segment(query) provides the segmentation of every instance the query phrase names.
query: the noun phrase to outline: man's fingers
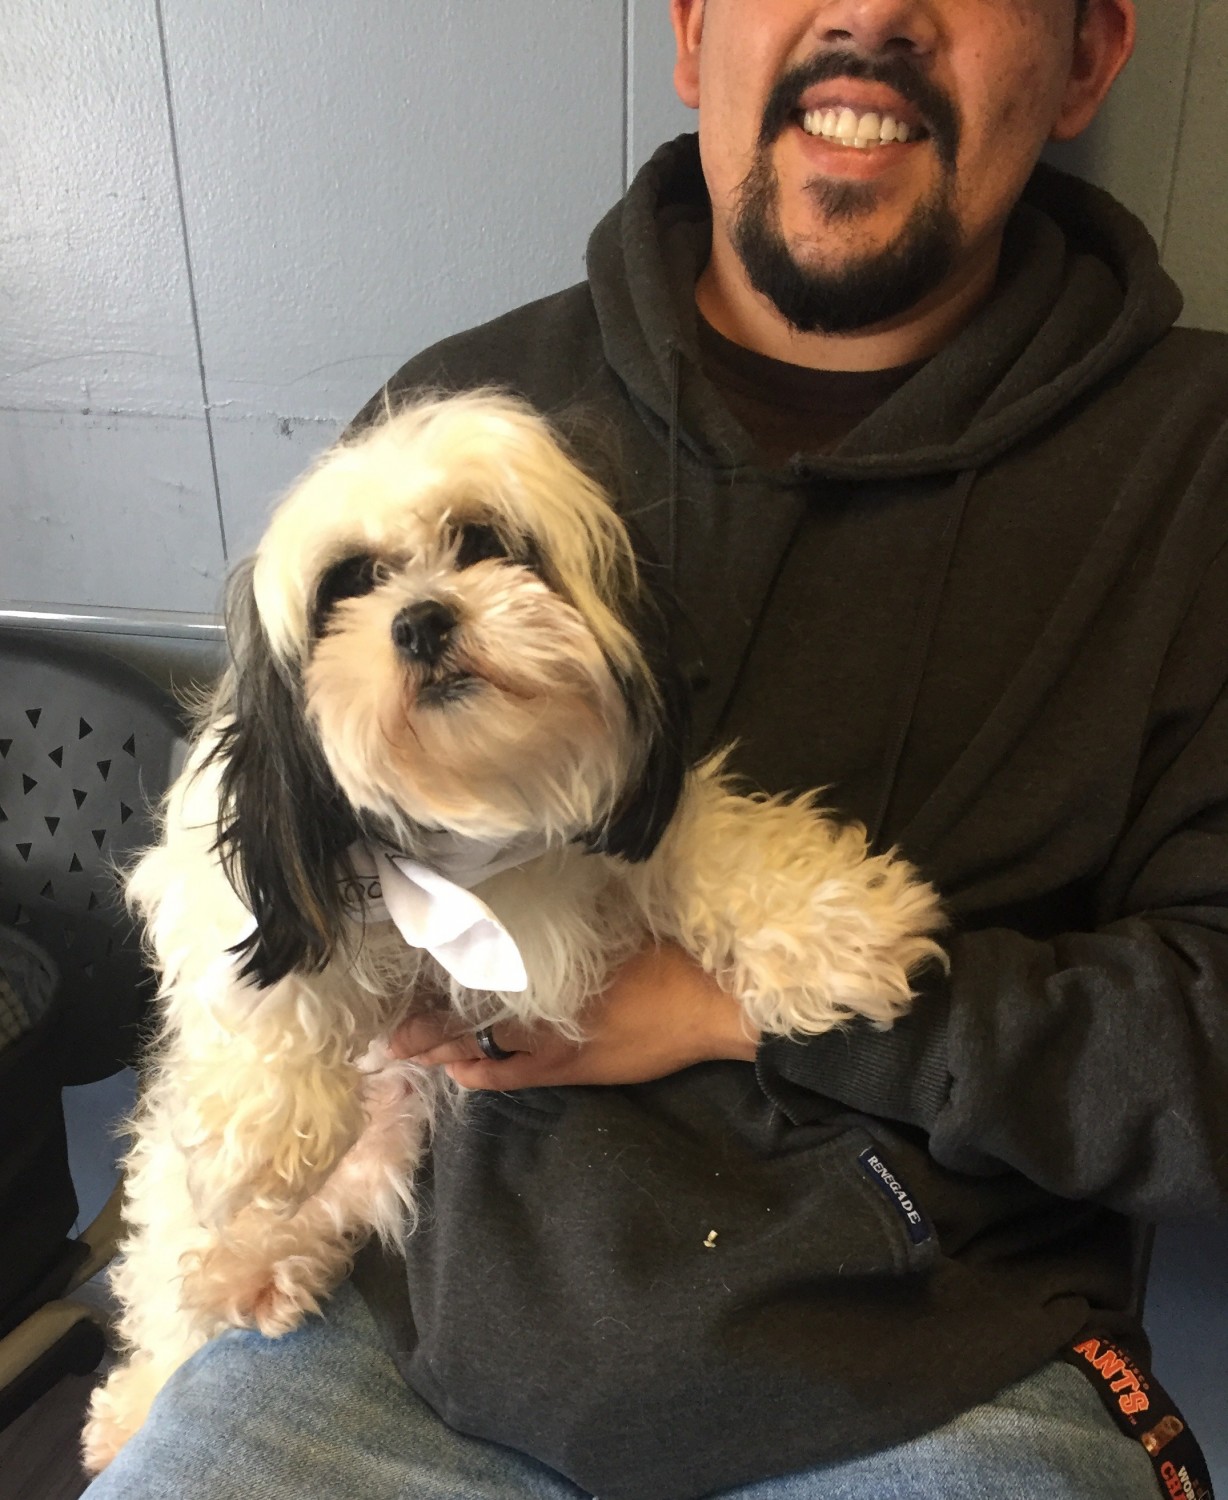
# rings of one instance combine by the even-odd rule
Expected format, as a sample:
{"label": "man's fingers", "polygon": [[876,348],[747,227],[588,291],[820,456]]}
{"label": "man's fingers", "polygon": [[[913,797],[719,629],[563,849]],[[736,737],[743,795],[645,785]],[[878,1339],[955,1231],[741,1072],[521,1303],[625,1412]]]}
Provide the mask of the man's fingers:
{"label": "man's fingers", "polygon": [[418,1056],[460,1038],[465,1034],[459,1026],[455,1017],[446,1012],[432,1012],[424,1014],[412,1016],[398,1026],[390,1040],[390,1046],[394,1056],[403,1059]]}
{"label": "man's fingers", "polygon": [[584,1062],[584,1049],[548,1030],[531,1031],[514,1023],[501,1024],[495,1030],[496,1041],[514,1054],[505,1060],[495,1061],[482,1056],[470,1056],[446,1063],[446,1071],[458,1085],[466,1089],[502,1091],[593,1081]]}
{"label": "man's fingers", "polygon": [[[470,1061],[480,1061],[497,1068],[504,1064],[489,1061],[483,1052],[472,1029],[457,1032],[455,1018],[430,1017],[413,1017],[396,1030],[390,1045],[394,1056],[432,1066]],[[518,1055],[532,1051],[532,1033],[520,1023],[505,1021],[492,1028],[492,1036],[497,1045],[512,1054]]]}
{"label": "man's fingers", "polygon": [[493,1062],[482,1057],[478,1060],[467,1059],[446,1063],[446,1071],[456,1084],[467,1090],[509,1091],[529,1087],[547,1086],[549,1080],[539,1059],[526,1052],[520,1052],[503,1061]]}

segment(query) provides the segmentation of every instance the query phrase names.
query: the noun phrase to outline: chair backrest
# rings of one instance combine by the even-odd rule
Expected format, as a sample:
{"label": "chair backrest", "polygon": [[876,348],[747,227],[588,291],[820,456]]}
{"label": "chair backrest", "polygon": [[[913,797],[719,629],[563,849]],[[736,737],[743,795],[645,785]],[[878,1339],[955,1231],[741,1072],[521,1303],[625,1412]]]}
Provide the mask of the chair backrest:
{"label": "chair backrest", "polygon": [[148,1002],[149,979],[136,930],[122,905],[117,872],[155,836],[154,808],[167,787],[182,752],[183,718],[173,701],[142,674],[93,647],[54,636],[0,633],[0,924],[11,926],[46,950],[59,966],[63,1026],[73,1040],[64,1060],[64,1083],[80,1083],[106,1076],[131,1059],[142,1014]]}

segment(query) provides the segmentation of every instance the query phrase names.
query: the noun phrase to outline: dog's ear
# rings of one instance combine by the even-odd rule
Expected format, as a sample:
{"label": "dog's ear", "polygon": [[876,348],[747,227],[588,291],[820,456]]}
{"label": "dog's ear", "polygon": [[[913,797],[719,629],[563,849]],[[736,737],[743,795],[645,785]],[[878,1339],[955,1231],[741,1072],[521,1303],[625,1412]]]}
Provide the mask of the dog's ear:
{"label": "dog's ear", "polygon": [[686,747],[688,719],[686,690],[679,674],[669,670],[658,678],[659,702],[653,708],[647,731],[646,749],[639,777],[607,823],[587,836],[584,841],[588,851],[619,856],[631,862],[644,862],[654,853],[678,806],[687,767]]}
{"label": "dog's ear", "polygon": [[227,633],[233,660],[218,742],[213,754],[221,769],[216,851],[230,881],[256,919],[255,931],[232,951],[243,960],[239,974],[266,988],[292,971],[317,972],[326,965],[340,941],[345,916],[340,881],[348,847],[360,836],[357,822],[329,770],[314,733],[303,715],[301,686],[272,653],[259,618],[249,563],[236,572],[227,599]]}
{"label": "dog's ear", "polygon": [[639,773],[608,821],[585,836],[583,842],[590,852],[616,855],[634,863],[647,860],[656,849],[678,806],[689,761],[690,687],[673,661],[671,619],[659,601],[644,594],[637,598],[627,612],[642,652],[643,672],[633,678],[624,672],[614,672],[632,723],[642,739],[643,753]]}

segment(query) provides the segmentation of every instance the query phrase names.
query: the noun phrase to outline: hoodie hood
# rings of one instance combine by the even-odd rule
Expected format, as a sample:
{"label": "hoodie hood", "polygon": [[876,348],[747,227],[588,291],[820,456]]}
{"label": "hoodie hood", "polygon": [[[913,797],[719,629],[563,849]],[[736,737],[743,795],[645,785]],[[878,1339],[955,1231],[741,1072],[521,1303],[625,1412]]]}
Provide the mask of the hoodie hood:
{"label": "hoodie hood", "polygon": [[[1142,223],[1102,190],[1042,164],[1008,224],[996,293],[955,338],[828,456],[796,463],[791,473],[838,479],[917,476],[980,467],[1018,444],[1158,340],[1172,327],[1181,311],[1180,293],[1160,265],[1156,246]],[[697,343],[694,285],[708,257],[712,229],[696,136],[686,135],[664,145],[638,174],[625,198],[598,224],[588,244],[588,276],[606,356],[636,402],[677,433],[692,457],[716,469],[758,467],[755,449],[703,374]]]}

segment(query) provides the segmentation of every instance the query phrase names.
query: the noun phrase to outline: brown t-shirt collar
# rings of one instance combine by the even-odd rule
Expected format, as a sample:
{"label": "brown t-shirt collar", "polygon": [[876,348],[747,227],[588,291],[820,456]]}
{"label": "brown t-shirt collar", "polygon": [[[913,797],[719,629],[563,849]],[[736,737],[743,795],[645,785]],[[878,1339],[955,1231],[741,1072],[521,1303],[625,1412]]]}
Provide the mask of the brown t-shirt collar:
{"label": "brown t-shirt collar", "polygon": [[831,452],[847,434],[921,369],[926,360],[882,370],[848,372],[815,369],[782,361],[745,348],[723,336],[700,315],[697,319],[698,345],[704,372],[754,441],[767,465],[779,466],[798,455],[817,455]]}

